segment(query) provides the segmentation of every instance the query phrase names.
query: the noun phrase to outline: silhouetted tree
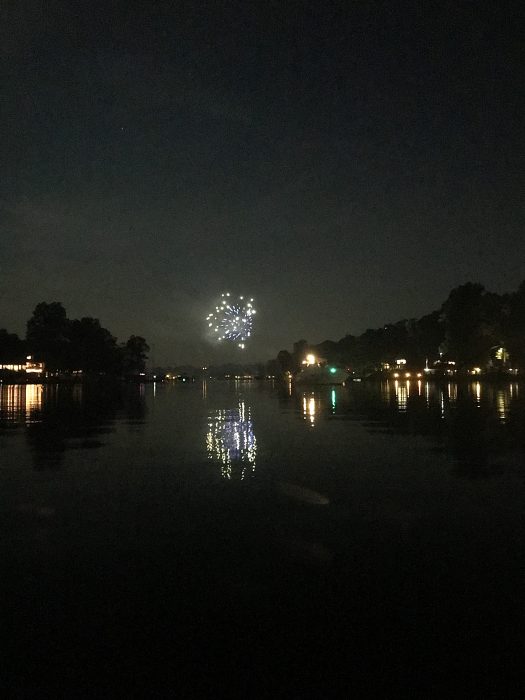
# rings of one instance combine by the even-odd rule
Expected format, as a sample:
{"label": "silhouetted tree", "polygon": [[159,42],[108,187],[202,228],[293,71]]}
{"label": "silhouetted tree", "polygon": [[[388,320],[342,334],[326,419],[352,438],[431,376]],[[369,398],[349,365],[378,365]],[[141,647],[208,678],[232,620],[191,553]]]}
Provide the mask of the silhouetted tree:
{"label": "silhouetted tree", "polygon": [[143,337],[132,335],[122,348],[122,364],[124,375],[136,375],[145,370],[145,364],[149,350],[150,349]]}
{"label": "silhouetted tree", "polygon": [[44,361],[48,369],[53,370],[61,369],[66,365],[69,352],[69,340],[67,336],[68,328],[68,322],[65,309],[61,303],[57,302],[48,303],[42,302],[35,307],[32,317],[27,321],[27,342],[29,351],[39,359]]}
{"label": "silhouetted tree", "polygon": [[25,355],[25,343],[21,340],[17,334],[9,333],[4,329],[0,329],[0,363],[18,363],[22,361]]}
{"label": "silhouetted tree", "polygon": [[338,343],[340,354],[341,362],[350,368],[354,369],[356,362],[356,354],[357,338],[349,333],[341,339]]}
{"label": "silhouetted tree", "polygon": [[414,343],[415,342],[418,364],[422,365],[427,358],[430,360],[437,359],[439,348],[444,339],[444,329],[441,320],[441,311],[435,311],[422,317],[416,322]]}
{"label": "silhouetted tree", "polygon": [[[512,365],[525,371],[525,280],[515,293],[501,295],[488,291],[480,284],[469,282],[452,290],[440,309],[417,319],[405,319],[374,329],[368,329],[359,336],[346,335],[337,342],[327,340],[316,346],[309,346],[306,340],[296,341],[292,355],[294,369],[298,369],[307,351],[365,374],[373,373],[384,362],[390,362],[402,357],[411,365],[421,367],[427,357],[431,362],[441,353],[467,367],[474,365],[497,367],[501,362],[494,358],[497,347],[504,346],[510,354]],[[285,351],[280,351],[278,358],[279,364],[284,365]]]}
{"label": "silhouetted tree", "polygon": [[35,355],[36,359],[43,360],[48,370],[81,370],[87,373],[105,373],[114,375],[127,374],[136,374],[144,370],[149,348],[144,338],[140,336],[131,336],[125,344],[118,346],[115,338],[108,329],[102,327],[99,320],[91,317],[69,320],[62,304],[58,302],[47,303],[42,302],[36,306],[32,316],[27,323],[27,350]]}
{"label": "silhouetted tree", "polygon": [[515,294],[511,295],[508,300],[508,311],[506,341],[507,346],[510,353],[512,364],[523,370],[525,369],[525,282],[523,280]]}
{"label": "silhouetted tree", "polygon": [[281,373],[292,372],[293,370],[293,359],[291,354],[286,350],[280,350],[277,356],[277,360],[279,367]]}
{"label": "silhouetted tree", "polygon": [[505,305],[505,299],[499,295],[485,291],[481,284],[467,283],[452,290],[447,300],[442,306],[443,320],[445,331],[445,348],[449,356],[465,364],[485,364],[490,360],[491,348],[502,343],[503,327],[503,312]]}
{"label": "silhouetted tree", "polygon": [[332,363],[340,363],[340,351],[338,343],[330,340],[325,340],[317,345],[315,348],[315,352],[318,357],[324,358],[327,362]]}
{"label": "silhouetted tree", "polygon": [[79,369],[85,372],[100,372],[117,373],[119,369],[121,356],[115,339],[108,330],[102,327],[98,318],[84,317],[79,320],[69,321],[68,332],[70,343],[68,369]]}
{"label": "silhouetted tree", "polygon": [[301,366],[303,360],[309,349],[308,343],[305,339],[301,339],[293,344],[293,351],[292,355],[293,361],[293,372],[297,371]]}

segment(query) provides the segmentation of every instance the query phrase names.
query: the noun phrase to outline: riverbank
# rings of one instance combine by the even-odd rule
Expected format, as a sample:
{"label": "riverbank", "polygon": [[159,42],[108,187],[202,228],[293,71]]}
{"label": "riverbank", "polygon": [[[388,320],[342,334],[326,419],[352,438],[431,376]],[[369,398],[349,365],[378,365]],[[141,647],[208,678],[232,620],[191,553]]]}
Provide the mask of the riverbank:
{"label": "riverbank", "polygon": [[165,380],[150,376],[130,377],[123,377],[101,374],[76,374],[70,375],[64,374],[43,376],[39,375],[27,375],[24,373],[9,373],[9,375],[5,375],[0,374],[0,385],[23,385],[46,384],[65,384],[69,385],[78,384],[98,384],[105,383],[109,384],[128,383],[150,383]]}
{"label": "riverbank", "polygon": [[357,378],[361,381],[372,382],[397,381],[422,381],[426,383],[439,384],[447,384],[452,382],[459,384],[469,384],[473,382],[477,382],[491,384],[516,383],[522,383],[525,379],[525,374],[505,374],[501,373],[487,374],[466,374],[444,375],[431,375],[415,372],[398,373],[400,375],[379,373]]}

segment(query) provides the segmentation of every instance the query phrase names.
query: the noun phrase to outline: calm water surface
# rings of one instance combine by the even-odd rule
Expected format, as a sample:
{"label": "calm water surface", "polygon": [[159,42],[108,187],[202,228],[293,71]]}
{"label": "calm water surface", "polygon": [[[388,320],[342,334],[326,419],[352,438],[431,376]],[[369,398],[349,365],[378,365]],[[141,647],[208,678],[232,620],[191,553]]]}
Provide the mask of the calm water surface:
{"label": "calm water surface", "polygon": [[454,693],[483,697],[522,695],[525,547],[525,387],[521,385],[443,384],[395,382],[296,392],[269,382],[212,382],[114,387],[50,385],[0,386],[0,458],[4,623],[7,641],[4,687],[15,697],[37,697],[44,691],[59,696],[141,696],[140,687],[165,697],[216,697],[223,692],[303,698],[304,692],[341,697],[350,692],[387,698],[412,691],[422,697],[449,697]]}

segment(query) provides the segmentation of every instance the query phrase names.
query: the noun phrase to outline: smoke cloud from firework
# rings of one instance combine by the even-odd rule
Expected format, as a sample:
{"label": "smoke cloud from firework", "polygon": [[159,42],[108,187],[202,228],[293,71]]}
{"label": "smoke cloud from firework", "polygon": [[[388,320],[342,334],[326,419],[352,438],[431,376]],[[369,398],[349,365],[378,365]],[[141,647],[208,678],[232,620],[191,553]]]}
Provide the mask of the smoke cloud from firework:
{"label": "smoke cloud from firework", "polygon": [[217,341],[228,341],[237,344],[239,348],[244,349],[253,331],[254,318],[256,311],[253,305],[253,297],[246,301],[243,295],[235,298],[228,292],[222,294],[219,303],[215,306],[215,310],[208,315],[206,319],[208,330]]}

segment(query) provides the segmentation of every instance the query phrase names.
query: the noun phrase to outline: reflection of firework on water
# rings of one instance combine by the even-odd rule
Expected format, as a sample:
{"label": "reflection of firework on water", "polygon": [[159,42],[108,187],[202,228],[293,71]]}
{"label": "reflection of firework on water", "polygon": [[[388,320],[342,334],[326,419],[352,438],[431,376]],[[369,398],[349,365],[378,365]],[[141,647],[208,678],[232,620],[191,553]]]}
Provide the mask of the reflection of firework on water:
{"label": "reflection of firework on water", "polygon": [[[207,450],[209,459],[221,462],[221,472],[223,477],[229,479],[238,475],[242,480],[247,473],[255,471],[255,460],[257,447],[250,414],[250,408],[241,401],[236,409],[219,409],[209,418],[206,440]],[[236,466],[239,473],[234,475],[233,470]]]}
{"label": "reflection of firework on water", "polygon": [[253,330],[254,315],[256,311],[253,305],[253,297],[246,301],[242,295],[235,300],[229,292],[222,294],[220,302],[216,306],[214,311],[207,316],[206,320],[209,330],[218,341],[229,341],[237,343],[240,348],[244,349],[246,341],[250,338]]}

